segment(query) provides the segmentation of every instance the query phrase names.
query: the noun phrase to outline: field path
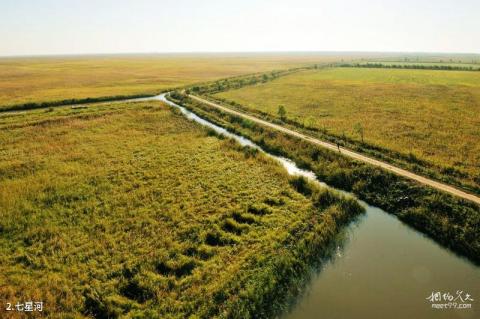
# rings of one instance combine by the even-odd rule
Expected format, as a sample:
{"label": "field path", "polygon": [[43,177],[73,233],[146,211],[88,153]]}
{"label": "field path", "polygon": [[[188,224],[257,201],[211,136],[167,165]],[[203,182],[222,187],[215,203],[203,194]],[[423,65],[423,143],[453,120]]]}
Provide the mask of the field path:
{"label": "field path", "polygon": [[274,129],[280,131],[289,135],[294,136],[309,142],[340,153],[351,158],[368,163],[372,165],[377,166],[401,176],[408,178],[423,184],[476,203],[480,205],[480,197],[470,194],[451,186],[416,174],[385,162],[380,161],[342,147],[338,147],[335,145],[301,133],[264,120],[251,115],[246,114],[196,96],[190,94],[189,97],[193,99],[226,112],[249,120],[254,122]]}

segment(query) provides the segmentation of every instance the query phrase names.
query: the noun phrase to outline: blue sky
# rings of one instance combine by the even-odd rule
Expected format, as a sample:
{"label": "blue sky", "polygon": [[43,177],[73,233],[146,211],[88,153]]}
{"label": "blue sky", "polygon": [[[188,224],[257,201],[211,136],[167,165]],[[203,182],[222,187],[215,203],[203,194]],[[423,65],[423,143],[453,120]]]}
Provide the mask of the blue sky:
{"label": "blue sky", "polygon": [[362,1],[344,0],[333,1],[311,0],[284,1],[280,0],[245,0],[229,1],[205,0],[201,1],[185,0],[94,0],[0,0],[0,55],[67,54],[90,53],[167,52],[266,51],[384,51],[480,53],[480,0],[366,0]]}

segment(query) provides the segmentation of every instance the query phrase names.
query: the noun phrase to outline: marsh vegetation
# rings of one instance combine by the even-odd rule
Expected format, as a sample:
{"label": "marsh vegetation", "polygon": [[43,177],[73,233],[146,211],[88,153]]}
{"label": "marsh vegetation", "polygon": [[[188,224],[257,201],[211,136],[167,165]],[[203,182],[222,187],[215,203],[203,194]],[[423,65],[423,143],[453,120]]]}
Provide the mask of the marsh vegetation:
{"label": "marsh vegetation", "polygon": [[[364,211],[356,201],[287,174],[279,163],[257,150],[246,147],[188,120],[179,112],[158,101],[133,102],[57,108],[53,106],[150,95],[177,87],[227,103],[232,107],[416,171],[476,192],[479,192],[478,71],[470,72],[381,68],[331,68],[332,57],[244,57],[202,58],[145,56],[141,58],[109,57],[0,61],[11,81],[0,81],[0,105],[21,109],[42,108],[25,112],[0,114],[0,298],[6,300],[44,300],[46,317],[224,318],[268,318],[283,312],[289,301],[297,296],[313,266],[331,253],[331,245],[343,227]],[[372,205],[376,205],[455,252],[480,264],[480,207],[445,194],[235,116],[228,115],[191,100],[178,90],[170,96],[205,119],[255,142],[271,154],[288,157],[329,185],[351,192]]]}
{"label": "marsh vegetation", "polygon": [[480,207],[475,204],[420,185],[410,180],[398,176],[367,164],[355,161],[342,155],[285,134],[210,107],[181,95],[173,95],[179,102],[213,122],[250,139],[263,148],[274,154],[291,158],[300,166],[312,171],[323,181],[332,186],[354,193],[360,198],[393,214],[409,225],[426,234],[444,246],[449,248],[458,253],[466,256],[476,263],[480,263],[480,242],[477,234],[480,227]]}
{"label": "marsh vegetation", "polygon": [[[318,70],[308,70],[273,79],[266,83],[235,88],[214,94],[213,97],[242,110],[252,112],[273,121],[278,120],[317,136],[396,164],[413,171],[459,186],[476,193],[480,193],[480,129],[480,72],[392,69],[350,68],[329,68]],[[283,105],[287,115],[282,119],[278,114],[278,105]]]}
{"label": "marsh vegetation", "polygon": [[188,120],[162,103],[152,102],[122,103],[75,109],[69,108],[37,110],[28,113],[4,115],[0,120],[1,151],[0,156],[0,299],[5,300],[43,300],[45,304],[44,316],[86,317],[107,318],[122,316],[141,318],[228,318],[269,317],[281,311],[289,297],[295,296],[314,260],[325,253],[341,226],[363,211],[357,202],[311,184],[300,178],[291,178],[276,161],[213,133]]}
{"label": "marsh vegetation", "polygon": [[154,54],[150,55],[117,55],[20,58],[0,58],[0,110],[29,108],[47,106],[89,100],[93,101],[114,99],[123,96],[153,95],[163,91],[197,83],[246,74],[298,67],[313,63],[335,61],[337,57],[325,55],[253,54],[185,54],[181,55]]}

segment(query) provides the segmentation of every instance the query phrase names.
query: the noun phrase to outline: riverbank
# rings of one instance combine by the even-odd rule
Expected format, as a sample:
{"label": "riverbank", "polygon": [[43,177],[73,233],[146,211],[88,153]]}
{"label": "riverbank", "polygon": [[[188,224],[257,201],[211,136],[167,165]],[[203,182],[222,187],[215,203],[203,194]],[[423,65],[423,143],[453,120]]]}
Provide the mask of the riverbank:
{"label": "riverbank", "polygon": [[[355,222],[342,230],[342,241],[338,244],[333,258],[322,264],[302,291],[292,309],[280,319],[350,318],[379,318],[400,319],[411,318],[434,319],[473,319],[478,317],[480,303],[474,296],[480,296],[480,267],[476,266],[464,258],[460,258],[404,224],[393,215],[374,207],[366,205],[366,213]],[[457,297],[459,292],[464,300],[467,293],[472,296],[473,301],[466,302],[471,308],[434,309],[432,305],[437,304],[427,299],[431,294],[438,291]],[[463,303],[458,297],[457,305]]]}
{"label": "riverbank", "polygon": [[250,139],[272,153],[291,158],[299,165],[315,172],[320,179],[333,186],[354,193],[360,198],[393,214],[406,223],[427,235],[443,245],[479,264],[480,260],[480,240],[477,235],[480,228],[480,210],[479,206],[469,202],[420,185],[378,168],[351,160],[337,153],[326,150],[294,137],[273,130],[210,107],[180,95],[175,95],[176,101],[193,110],[201,116],[227,129]]}

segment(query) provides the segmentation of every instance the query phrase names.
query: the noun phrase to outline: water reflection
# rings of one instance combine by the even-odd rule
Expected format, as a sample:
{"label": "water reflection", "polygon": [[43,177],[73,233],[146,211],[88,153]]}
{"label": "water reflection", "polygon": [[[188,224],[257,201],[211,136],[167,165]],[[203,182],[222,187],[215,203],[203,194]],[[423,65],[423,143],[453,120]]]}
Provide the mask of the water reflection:
{"label": "water reflection", "polygon": [[[480,296],[480,269],[466,260],[458,257],[419,233],[409,228],[394,217],[375,207],[367,206],[367,214],[356,225],[347,227],[351,230],[345,233],[348,237],[340,248],[334,259],[324,265],[311,280],[304,295],[299,297],[295,307],[281,319],[347,318],[467,318],[479,318],[477,300]],[[455,296],[458,289],[468,293],[473,296],[472,309],[432,309],[431,302],[426,298],[434,292],[450,293]]]}

